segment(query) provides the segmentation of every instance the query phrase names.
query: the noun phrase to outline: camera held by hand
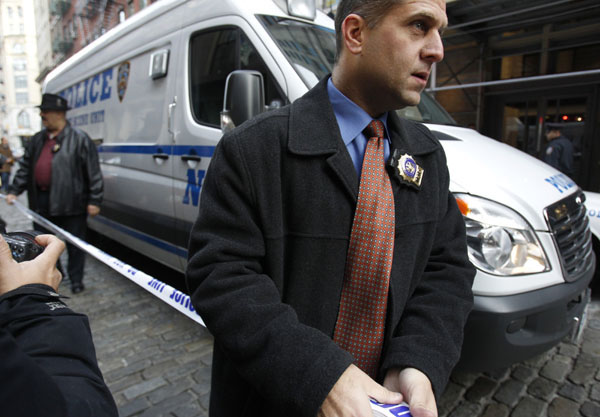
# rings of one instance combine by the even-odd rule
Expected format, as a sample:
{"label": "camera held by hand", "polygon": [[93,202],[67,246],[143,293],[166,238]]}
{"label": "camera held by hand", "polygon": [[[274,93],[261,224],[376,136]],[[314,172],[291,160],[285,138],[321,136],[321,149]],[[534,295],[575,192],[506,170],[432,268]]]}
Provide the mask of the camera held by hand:
{"label": "camera held by hand", "polygon": [[0,233],[9,246],[13,257],[17,262],[21,262],[31,260],[33,259],[43,252],[44,248],[35,241],[35,236],[41,233],[34,231],[25,231],[21,232]]}

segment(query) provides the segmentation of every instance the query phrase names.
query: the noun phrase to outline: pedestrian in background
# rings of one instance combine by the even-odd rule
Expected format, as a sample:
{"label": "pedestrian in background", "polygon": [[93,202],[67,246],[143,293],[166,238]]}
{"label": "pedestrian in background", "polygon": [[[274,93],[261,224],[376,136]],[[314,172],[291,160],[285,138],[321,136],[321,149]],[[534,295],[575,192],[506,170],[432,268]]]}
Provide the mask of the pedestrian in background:
{"label": "pedestrian in background", "polygon": [[[66,112],[69,108],[66,100],[59,95],[43,94],[40,112],[44,129],[33,136],[26,145],[25,153],[9,188],[7,201],[10,205],[20,193],[27,190],[29,207],[55,224],[77,237],[84,239],[87,226],[87,215],[94,216],[99,213],[103,194],[103,181],[96,146],[85,132],[71,126],[66,117]],[[68,265],[67,270],[73,294],[84,290],[83,277],[85,257],[85,252],[68,242]],[[34,224],[35,229],[44,232],[49,232],[40,225]]]}
{"label": "pedestrian in background", "polygon": [[548,123],[546,136],[548,143],[545,149],[544,158],[544,162],[545,162],[567,175],[571,177],[573,174],[573,158],[574,148],[571,140],[562,134],[563,126],[557,123]]}
{"label": "pedestrian in background", "polygon": [[4,156],[4,161],[0,167],[0,177],[2,184],[0,190],[5,193],[8,192],[9,183],[12,167],[14,163],[14,158],[7,139],[6,137],[2,137],[0,145],[0,155]]}
{"label": "pedestrian in background", "polygon": [[214,337],[210,416],[349,416],[372,417],[369,399],[397,405],[402,399],[410,405],[413,417],[437,417],[436,395],[439,399],[461,352],[464,327],[473,302],[471,285],[476,271],[468,260],[464,220],[449,189],[449,176],[442,145],[423,124],[400,119],[394,110],[418,104],[434,63],[443,59],[441,32],[447,24],[444,0],[341,0],[336,13],[337,59],[332,73],[291,105],[263,114],[224,135],[216,149],[204,181],[197,220],[191,233],[186,279],[194,305]]}

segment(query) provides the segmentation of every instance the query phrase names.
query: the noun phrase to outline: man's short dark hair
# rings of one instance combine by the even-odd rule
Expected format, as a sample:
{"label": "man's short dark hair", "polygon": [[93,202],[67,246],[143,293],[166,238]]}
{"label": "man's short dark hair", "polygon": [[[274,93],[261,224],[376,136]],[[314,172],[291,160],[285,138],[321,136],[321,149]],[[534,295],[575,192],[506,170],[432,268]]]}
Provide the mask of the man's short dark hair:
{"label": "man's short dark hair", "polygon": [[354,13],[364,18],[369,28],[373,28],[388,12],[391,8],[403,2],[405,0],[341,0],[337,8],[335,16],[336,48],[336,55],[335,62],[337,62],[342,51],[343,39],[341,31],[344,19],[349,15]]}

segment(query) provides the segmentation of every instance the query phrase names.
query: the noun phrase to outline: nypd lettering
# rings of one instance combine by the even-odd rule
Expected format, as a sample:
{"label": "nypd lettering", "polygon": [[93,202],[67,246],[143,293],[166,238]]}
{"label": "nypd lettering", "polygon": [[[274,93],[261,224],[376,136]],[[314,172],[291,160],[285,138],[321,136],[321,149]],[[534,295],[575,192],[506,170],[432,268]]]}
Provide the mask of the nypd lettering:
{"label": "nypd lettering", "polygon": [[206,171],[204,170],[198,170],[197,172],[193,169],[187,169],[187,184],[184,196],[182,202],[185,205],[189,205],[191,201],[193,206],[198,206],[201,187]]}
{"label": "nypd lettering", "polygon": [[564,174],[558,174],[544,179],[546,182],[553,186],[557,190],[561,193],[565,192],[572,188],[576,185],[574,181]]}
{"label": "nypd lettering", "polygon": [[588,210],[588,214],[591,218],[592,217],[600,218],[600,210],[590,209]]}

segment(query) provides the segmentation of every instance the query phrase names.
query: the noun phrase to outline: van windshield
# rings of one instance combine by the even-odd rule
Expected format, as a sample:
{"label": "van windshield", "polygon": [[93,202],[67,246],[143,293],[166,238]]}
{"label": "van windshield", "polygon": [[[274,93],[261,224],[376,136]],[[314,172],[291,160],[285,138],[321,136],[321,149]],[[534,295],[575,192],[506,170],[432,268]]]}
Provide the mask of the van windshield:
{"label": "van windshield", "polygon": [[[334,30],[329,28],[292,19],[273,16],[257,15],[258,18],[308,88],[312,88],[321,79],[332,71],[336,50]],[[455,125],[456,123],[448,113],[431,97],[422,92],[420,105],[408,107],[398,111],[399,115],[404,118],[417,121],[436,124]]]}

